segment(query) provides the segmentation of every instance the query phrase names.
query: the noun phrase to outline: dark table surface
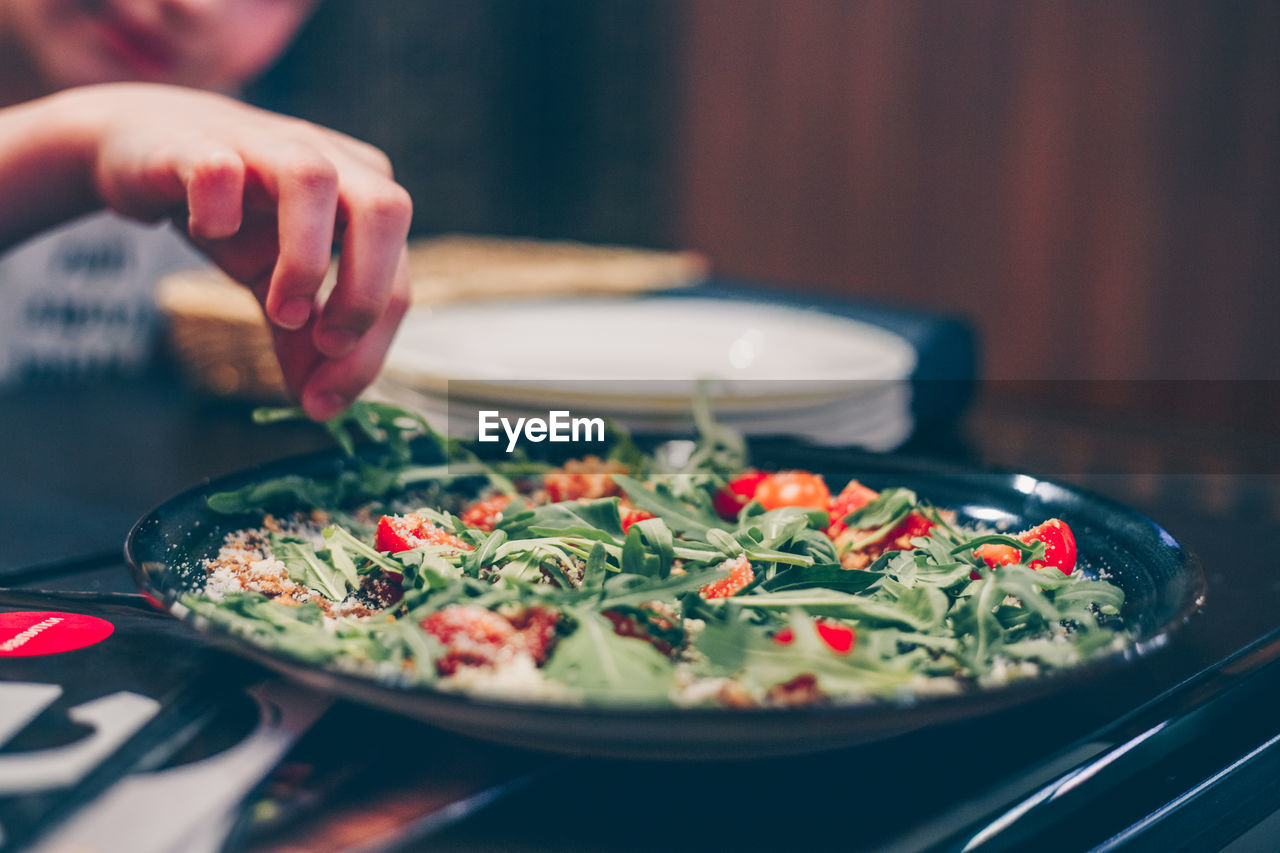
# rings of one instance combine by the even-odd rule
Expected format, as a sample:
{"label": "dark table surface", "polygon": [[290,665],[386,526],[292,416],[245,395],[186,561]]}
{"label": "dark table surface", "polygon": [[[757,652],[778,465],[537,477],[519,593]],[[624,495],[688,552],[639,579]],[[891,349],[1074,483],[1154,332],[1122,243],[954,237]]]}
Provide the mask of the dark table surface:
{"label": "dark table surface", "polygon": [[[981,800],[1005,781],[1280,624],[1280,567],[1272,554],[1280,525],[1280,444],[1271,430],[1086,409],[1056,409],[1006,386],[984,392],[961,424],[918,437],[907,450],[954,461],[1022,470],[1082,485],[1143,510],[1201,556],[1209,582],[1206,607],[1165,650],[1089,690],[1060,695],[995,716],[904,736],[883,744],[800,759],[688,765],[580,760],[550,762],[536,783],[432,836],[431,849],[636,849],[739,846],[790,849],[811,842],[911,847],[911,831],[948,810],[981,812]],[[329,446],[321,429],[301,424],[266,429],[250,425],[251,405],[204,398],[168,375],[76,387],[48,387],[0,392],[0,587],[36,566],[83,555],[118,553],[131,523],[151,507],[189,485],[266,460]],[[76,578],[82,588],[121,589],[129,582],[117,566]],[[1139,792],[1131,792],[1132,808],[1096,817],[1099,838],[1146,807]],[[362,709],[341,705],[341,712],[361,719]]]}

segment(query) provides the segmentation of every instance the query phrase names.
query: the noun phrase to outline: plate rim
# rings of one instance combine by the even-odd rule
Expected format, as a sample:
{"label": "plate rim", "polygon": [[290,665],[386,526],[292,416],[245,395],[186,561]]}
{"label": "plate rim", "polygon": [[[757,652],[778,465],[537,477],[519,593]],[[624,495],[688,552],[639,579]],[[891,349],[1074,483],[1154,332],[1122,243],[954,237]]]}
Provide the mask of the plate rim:
{"label": "plate rim", "polygon": [[[517,314],[520,307],[530,305],[551,306],[568,304],[598,306],[670,303],[670,308],[687,310],[691,303],[706,310],[748,310],[772,313],[783,312],[787,315],[812,320],[830,327],[844,327],[845,331],[857,330],[892,348],[890,356],[895,372],[891,375],[864,377],[862,381],[881,381],[902,382],[909,380],[919,363],[919,354],[909,338],[900,332],[864,319],[838,314],[815,307],[757,299],[727,299],[693,293],[679,294],[656,292],[631,296],[595,299],[578,297],[547,299],[534,298],[502,303],[503,309]],[[395,355],[396,343],[393,343],[382,373],[406,384],[436,387],[453,380],[434,369],[429,371],[397,365]],[[464,305],[416,306],[406,317],[406,331],[412,319],[451,310],[475,310],[487,307],[480,303],[468,303]],[[501,376],[456,377],[472,386],[484,385],[499,394],[510,380],[508,373]],[[779,384],[802,380],[764,379],[743,376],[726,378],[726,382],[775,382]],[[583,381],[607,381],[609,377],[587,380],[576,380],[568,376],[558,375],[554,377],[529,380],[556,383]],[[835,377],[827,380],[809,380],[821,384],[853,381]],[[688,400],[688,395],[670,395],[670,399]],[[803,394],[794,393],[787,398],[807,399]],[[822,397],[827,395],[810,391],[808,395]]]}

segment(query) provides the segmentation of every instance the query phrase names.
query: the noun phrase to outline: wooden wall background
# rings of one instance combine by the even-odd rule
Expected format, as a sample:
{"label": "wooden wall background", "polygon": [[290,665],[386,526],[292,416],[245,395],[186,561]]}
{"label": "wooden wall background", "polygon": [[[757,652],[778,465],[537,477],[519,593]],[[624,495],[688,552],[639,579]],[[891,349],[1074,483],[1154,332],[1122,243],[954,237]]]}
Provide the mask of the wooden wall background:
{"label": "wooden wall background", "polygon": [[972,0],[962,3],[891,0],[691,0],[683,5],[685,108],[680,163],[679,237],[710,252],[720,270],[967,314],[984,331],[988,373],[997,378],[1119,377],[1280,378],[1280,4],[1195,0],[1056,2],[1052,0]]}
{"label": "wooden wall background", "polygon": [[674,21],[679,0],[330,0],[322,4],[289,53],[249,94],[256,102],[346,131],[383,147],[396,163],[398,177],[415,197],[414,231],[420,234],[460,231],[661,245],[681,241],[674,228],[674,139],[671,132],[679,102],[679,35]]}
{"label": "wooden wall background", "polygon": [[461,230],[694,247],[708,252],[719,272],[969,316],[985,335],[987,374],[1000,378],[1280,378],[1280,3],[1232,0],[632,0],[329,0],[290,56],[259,88],[259,99],[369,138],[389,151],[417,201],[416,232]]}

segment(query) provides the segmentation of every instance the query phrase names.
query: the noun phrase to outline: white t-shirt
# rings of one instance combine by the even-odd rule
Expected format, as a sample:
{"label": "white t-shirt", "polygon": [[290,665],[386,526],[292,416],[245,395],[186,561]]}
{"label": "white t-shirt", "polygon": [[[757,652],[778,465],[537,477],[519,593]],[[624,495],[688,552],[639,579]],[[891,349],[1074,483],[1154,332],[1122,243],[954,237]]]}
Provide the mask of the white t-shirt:
{"label": "white t-shirt", "polygon": [[0,387],[28,379],[71,377],[108,371],[130,371],[142,367],[151,353],[158,323],[153,289],[160,278],[177,270],[203,267],[209,264],[170,224],[145,225],[105,212],[88,216],[40,235],[0,255]]}

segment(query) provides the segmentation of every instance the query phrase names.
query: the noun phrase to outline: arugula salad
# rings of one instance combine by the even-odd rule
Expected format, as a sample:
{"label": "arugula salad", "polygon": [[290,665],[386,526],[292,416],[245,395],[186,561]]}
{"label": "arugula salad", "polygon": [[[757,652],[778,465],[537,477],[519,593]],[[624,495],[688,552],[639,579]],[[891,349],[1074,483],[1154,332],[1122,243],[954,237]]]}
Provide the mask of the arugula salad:
{"label": "arugula salad", "polygon": [[[645,455],[622,436],[607,459],[589,456],[555,467],[529,462],[483,463],[458,442],[439,438],[417,417],[391,406],[363,401],[329,426],[349,452],[360,435],[387,445],[378,462],[359,461],[334,478],[281,477],[210,497],[211,510],[247,519],[202,566],[203,586],[182,596],[179,607],[283,656],[393,683],[514,701],[581,704],[749,707],[908,700],[916,695],[966,691],[1050,673],[1126,646],[1120,588],[1079,570],[1073,534],[1064,521],[1050,518],[1024,532],[976,528],[905,487],[873,489],[857,480],[830,484],[813,471],[754,471],[741,438],[699,413],[700,440],[673,442]],[[417,465],[410,440],[434,443],[443,464]]]}

